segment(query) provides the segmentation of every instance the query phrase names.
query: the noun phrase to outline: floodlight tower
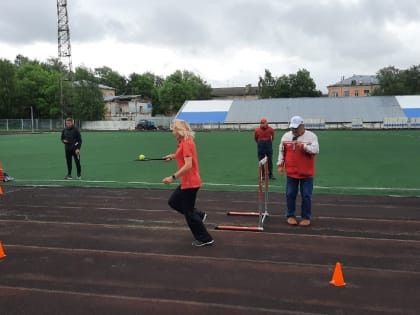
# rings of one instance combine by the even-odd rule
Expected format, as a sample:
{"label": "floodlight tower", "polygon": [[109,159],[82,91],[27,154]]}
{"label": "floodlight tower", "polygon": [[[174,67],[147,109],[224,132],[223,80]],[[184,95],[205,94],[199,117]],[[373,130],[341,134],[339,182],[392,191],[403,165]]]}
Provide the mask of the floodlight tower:
{"label": "floodlight tower", "polygon": [[58,28],[58,54],[59,58],[67,68],[69,75],[72,71],[71,50],[70,36],[70,32],[68,20],[67,4],[67,0],[57,0],[57,6]]}
{"label": "floodlight tower", "polygon": [[72,73],[71,47],[70,38],[70,33],[67,8],[67,0],[57,0],[57,9],[58,31],[58,54],[59,60],[66,69],[61,73],[60,84],[60,101],[62,113],[62,119],[64,119],[65,109],[63,93],[63,81],[71,81]]}

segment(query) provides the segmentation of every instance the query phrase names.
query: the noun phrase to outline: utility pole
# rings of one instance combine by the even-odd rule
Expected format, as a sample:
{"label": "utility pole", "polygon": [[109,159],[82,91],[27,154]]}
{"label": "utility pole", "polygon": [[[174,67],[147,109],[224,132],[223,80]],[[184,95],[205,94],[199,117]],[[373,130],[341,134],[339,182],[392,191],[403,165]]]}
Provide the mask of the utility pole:
{"label": "utility pole", "polygon": [[70,40],[70,32],[68,16],[67,7],[67,0],[57,0],[57,9],[58,31],[58,56],[61,63],[65,68],[62,72],[60,78],[60,99],[62,115],[62,119],[64,120],[65,109],[65,105],[63,93],[63,81],[71,81],[72,75],[71,45]]}

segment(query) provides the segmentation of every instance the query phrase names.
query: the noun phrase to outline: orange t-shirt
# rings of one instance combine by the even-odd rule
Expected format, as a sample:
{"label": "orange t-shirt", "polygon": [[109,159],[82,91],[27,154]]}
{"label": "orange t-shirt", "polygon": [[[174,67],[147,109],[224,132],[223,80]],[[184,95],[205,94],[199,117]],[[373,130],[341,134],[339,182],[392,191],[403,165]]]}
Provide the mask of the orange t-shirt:
{"label": "orange t-shirt", "polygon": [[179,141],[177,149],[175,153],[175,158],[180,169],[185,163],[184,158],[188,157],[192,157],[192,166],[190,170],[180,177],[181,189],[197,188],[202,186],[202,184],[199,172],[199,167],[197,155],[196,146],[192,139],[186,139]]}

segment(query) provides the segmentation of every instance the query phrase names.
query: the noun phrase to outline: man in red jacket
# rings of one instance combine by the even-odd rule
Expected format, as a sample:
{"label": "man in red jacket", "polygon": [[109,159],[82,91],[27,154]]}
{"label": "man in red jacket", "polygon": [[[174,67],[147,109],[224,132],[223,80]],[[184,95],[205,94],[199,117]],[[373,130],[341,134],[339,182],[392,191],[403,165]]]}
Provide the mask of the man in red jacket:
{"label": "man in red jacket", "polygon": [[298,225],[295,213],[296,209],[296,202],[299,186],[302,200],[301,207],[301,220],[299,223],[300,226],[309,226],[311,223],[312,207],[311,203],[313,188],[313,180],[315,173],[315,157],[319,152],[319,146],[317,136],[312,132],[305,129],[303,119],[299,116],[293,116],[290,122],[290,130],[284,134],[281,140],[279,148],[279,155],[277,164],[278,168],[278,172],[280,175],[285,171],[287,175],[286,190],[287,211],[286,215],[288,224],[293,225]]}
{"label": "man in red jacket", "polygon": [[[268,173],[269,178],[273,180],[275,179],[272,172],[273,166],[272,161],[272,157],[273,153],[272,144],[274,140],[274,129],[269,126],[266,118],[262,118],[260,122],[260,126],[254,130],[254,139],[257,143],[257,153],[259,161],[267,156],[268,169],[269,175]],[[263,173],[263,177],[267,175]]]}

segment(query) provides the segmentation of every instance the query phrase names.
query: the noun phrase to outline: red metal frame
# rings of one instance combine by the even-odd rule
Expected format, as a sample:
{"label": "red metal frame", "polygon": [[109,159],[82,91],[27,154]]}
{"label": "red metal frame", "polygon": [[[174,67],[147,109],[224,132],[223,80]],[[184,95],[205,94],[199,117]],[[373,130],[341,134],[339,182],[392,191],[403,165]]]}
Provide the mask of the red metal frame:
{"label": "red metal frame", "polygon": [[[259,216],[258,226],[244,226],[226,225],[222,225],[216,226],[216,229],[221,230],[246,231],[254,231],[259,232],[264,230],[263,226],[265,219],[269,214],[268,213],[267,205],[268,201],[268,169],[267,156],[258,162],[258,180],[259,184],[258,193],[258,212],[236,211],[229,211],[226,215],[247,216]],[[262,178],[264,174],[264,179]],[[264,185],[262,184],[264,180]]]}

